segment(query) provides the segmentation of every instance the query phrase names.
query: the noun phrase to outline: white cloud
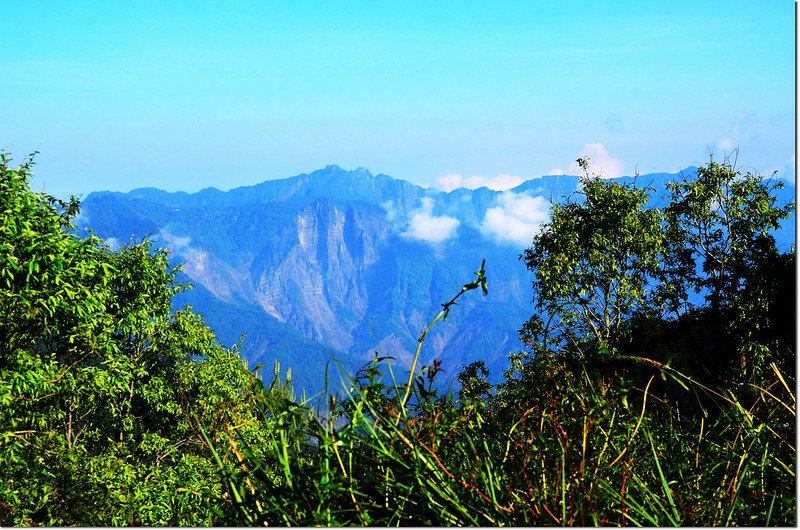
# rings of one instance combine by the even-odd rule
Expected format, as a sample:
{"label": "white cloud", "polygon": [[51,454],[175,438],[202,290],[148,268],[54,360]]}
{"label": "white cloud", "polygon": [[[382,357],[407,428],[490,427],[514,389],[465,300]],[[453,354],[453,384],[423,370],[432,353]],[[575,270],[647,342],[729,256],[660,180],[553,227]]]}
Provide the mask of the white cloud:
{"label": "white cloud", "polygon": [[771,176],[776,173],[776,178],[785,180],[794,186],[796,177],[795,172],[796,157],[793,153],[789,158],[787,164],[781,166],[777,166],[761,173],[764,176]]}
{"label": "white cloud", "polygon": [[[604,178],[612,178],[621,176],[621,170],[622,164],[621,160],[610,156],[604,145],[600,143],[594,143],[590,144],[585,144],[579,156],[581,158],[588,159],[589,165],[589,173],[593,175],[595,174]],[[583,171],[575,161],[569,167],[567,171],[569,174],[582,175]]]}
{"label": "white cloud", "polygon": [[119,242],[116,238],[112,237],[110,237],[106,239],[105,238],[104,242],[108,247],[110,250],[115,252],[121,248],[121,246]]}
{"label": "white cloud", "polygon": [[497,206],[487,209],[481,228],[484,233],[494,237],[498,241],[523,246],[529,245],[544,223],[549,219],[550,203],[544,196],[533,196],[506,191],[496,199]]}
{"label": "white cloud", "polygon": [[436,178],[436,187],[441,190],[447,192],[453,191],[453,190],[464,186],[462,184],[463,177],[459,174],[447,174]]}
{"label": "white cloud", "polygon": [[730,152],[734,149],[735,145],[733,139],[729,135],[720,139],[717,143],[717,148],[724,153]]}
{"label": "white cloud", "polygon": [[78,212],[76,216],[72,220],[75,225],[80,227],[84,227],[88,226],[90,221],[88,212],[85,208],[81,208]]}
{"label": "white cloud", "polygon": [[192,238],[176,236],[171,233],[166,229],[162,228],[158,234],[173,252],[178,253],[184,253],[189,250]]}
{"label": "white cloud", "polygon": [[749,111],[741,112],[736,115],[730,129],[729,134],[735,136],[746,133],[751,133],[758,128],[760,120],[755,112]]}
{"label": "white cloud", "polygon": [[728,131],[717,141],[716,146],[721,156],[727,156],[736,150],[742,142],[747,143],[757,136],[761,129],[758,117],[754,112],[739,112],[735,117]]}
{"label": "white cloud", "polygon": [[524,177],[506,174],[499,174],[493,177],[488,177],[477,175],[473,175],[469,177],[464,177],[459,174],[448,174],[436,178],[436,187],[445,192],[449,192],[459,188],[465,188],[473,190],[482,187],[497,191],[504,191],[516,187],[525,181]]}
{"label": "white cloud", "polygon": [[432,215],[433,205],[433,200],[428,197],[422,198],[422,204],[421,208],[412,212],[408,227],[401,235],[406,238],[415,239],[432,243],[440,243],[454,236],[460,223],[458,219],[448,216],[436,216]]}
{"label": "white cloud", "polygon": [[381,203],[381,207],[386,211],[386,217],[389,222],[393,222],[397,217],[397,212],[393,200],[389,200]]}

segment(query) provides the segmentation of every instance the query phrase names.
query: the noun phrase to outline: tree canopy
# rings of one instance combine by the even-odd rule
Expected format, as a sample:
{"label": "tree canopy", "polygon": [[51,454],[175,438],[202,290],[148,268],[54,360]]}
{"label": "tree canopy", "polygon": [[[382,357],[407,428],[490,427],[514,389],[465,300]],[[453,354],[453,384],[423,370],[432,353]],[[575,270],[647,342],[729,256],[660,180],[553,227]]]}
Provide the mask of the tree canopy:
{"label": "tree canopy", "polygon": [[256,375],[248,371],[236,350],[222,347],[200,317],[189,308],[172,312],[172,295],[187,287],[175,284],[177,269],[170,267],[165,250],[153,249],[150,242],[131,243],[114,252],[97,237],[76,235],[72,221],[78,212],[78,200],[62,201],[28,189],[32,159],[13,169],[6,154],[0,160],[0,331],[0,463],[0,523],[4,525],[126,525],[210,526],[222,520],[221,485],[217,477],[217,465],[201,435],[225,439],[233,428],[253,439],[264,435],[270,407],[277,405]]}

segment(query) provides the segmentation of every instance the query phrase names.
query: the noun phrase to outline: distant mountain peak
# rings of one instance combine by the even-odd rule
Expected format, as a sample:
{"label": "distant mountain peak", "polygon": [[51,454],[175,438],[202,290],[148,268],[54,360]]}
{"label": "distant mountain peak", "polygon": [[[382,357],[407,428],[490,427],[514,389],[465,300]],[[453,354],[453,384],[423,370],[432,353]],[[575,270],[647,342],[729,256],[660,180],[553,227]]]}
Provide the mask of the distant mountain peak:
{"label": "distant mountain peak", "polygon": [[321,169],[316,170],[307,175],[313,177],[323,176],[324,177],[351,176],[358,176],[373,177],[372,173],[367,168],[360,166],[353,170],[347,170],[335,164],[331,164]]}

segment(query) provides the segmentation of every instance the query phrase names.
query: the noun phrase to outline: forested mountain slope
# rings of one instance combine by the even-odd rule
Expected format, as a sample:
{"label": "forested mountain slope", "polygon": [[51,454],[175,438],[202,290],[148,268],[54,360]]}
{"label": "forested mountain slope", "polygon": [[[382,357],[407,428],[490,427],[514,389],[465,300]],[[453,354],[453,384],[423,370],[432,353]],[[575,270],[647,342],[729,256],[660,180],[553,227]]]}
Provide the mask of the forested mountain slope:
{"label": "forested mountain slope", "polygon": [[[95,192],[82,201],[79,224],[115,246],[146,237],[171,250],[173,263],[183,263],[182,278],[196,288],[175,298],[175,305],[192,304],[225,344],[233,344],[246,332],[242,354],[253,363],[271,364],[275,358],[295,369],[296,384],[312,393],[322,390],[325,364],[332,360],[351,372],[376,354],[394,357],[396,364],[407,366],[420,333],[452,291],[486,259],[490,293],[486,298],[473,297],[454,309],[456,317],[434,330],[427,340],[425,358],[443,360],[443,381],[451,380],[466,363],[483,359],[497,378],[507,363],[507,355],[519,349],[518,330],[531,313],[531,275],[518,259],[541,223],[547,221],[551,201],[561,202],[579,189],[578,176],[548,176],[532,179],[507,192],[461,189],[445,192],[427,189],[361,168],[352,171],[330,166],[314,172],[223,192],[212,188],[192,194],[166,192],[150,188],[123,193]],[[653,187],[651,205],[660,206],[667,182],[696,173],[693,167],[676,174],[652,174],[618,180]],[[787,249],[794,241],[793,216],[777,236],[779,248]],[[794,186],[786,185],[779,200],[787,202],[794,197]],[[337,372],[331,368],[332,382],[338,382]]]}

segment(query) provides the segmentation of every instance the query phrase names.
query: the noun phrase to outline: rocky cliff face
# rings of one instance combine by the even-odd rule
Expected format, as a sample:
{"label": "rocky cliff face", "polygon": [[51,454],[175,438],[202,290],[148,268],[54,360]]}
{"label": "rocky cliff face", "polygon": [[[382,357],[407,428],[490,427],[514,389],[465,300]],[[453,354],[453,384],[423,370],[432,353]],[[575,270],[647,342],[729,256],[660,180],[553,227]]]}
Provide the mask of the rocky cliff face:
{"label": "rocky cliff face", "polygon": [[[211,189],[192,194],[146,189],[126,193],[93,193],[83,202],[81,223],[112,244],[123,244],[133,238],[149,237],[171,249],[175,263],[183,263],[183,278],[195,285],[194,291],[180,296],[176,303],[194,305],[223,341],[232,344],[245,332],[243,355],[252,361],[271,365],[274,359],[294,368],[295,380],[312,393],[321,390],[326,363],[334,362],[352,373],[377,352],[395,358],[397,375],[410,360],[420,332],[447,301],[486,259],[490,293],[485,299],[478,295],[464,297],[446,322],[428,336],[423,353],[423,365],[435,357],[444,360],[445,378],[453,378],[465,363],[484,359],[497,376],[505,366],[507,355],[520,348],[516,332],[531,312],[530,275],[517,258],[549,211],[549,200],[559,200],[577,190],[578,177],[547,177],[531,180],[508,192],[459,189],[449,193],[428,190],[382,175],[374,176],[362,168],[350,172],[331,166],[313,173],[223,192]],[[639,176],[641,185],[655,185],[657,195],[674,175]]]}
{"label": "rocky cliff face", "polygon": [[296,329],[301,330],[309,339],[328,345],[337,350],[346,351],[353,345],[352,332],[363,318],[369,304],[369,297],[364,280],[367,270],[379,261],[379,248],[387,236],[386,228],[382,227],[374,211],[359,211],[351,205],[340,205],[327,200],[317,200],[300,210],[292,221],[293,235],[292,245],[283,259],[273,267],[251,271],[254,276],[253,286],[258,303],[269,313]]}

